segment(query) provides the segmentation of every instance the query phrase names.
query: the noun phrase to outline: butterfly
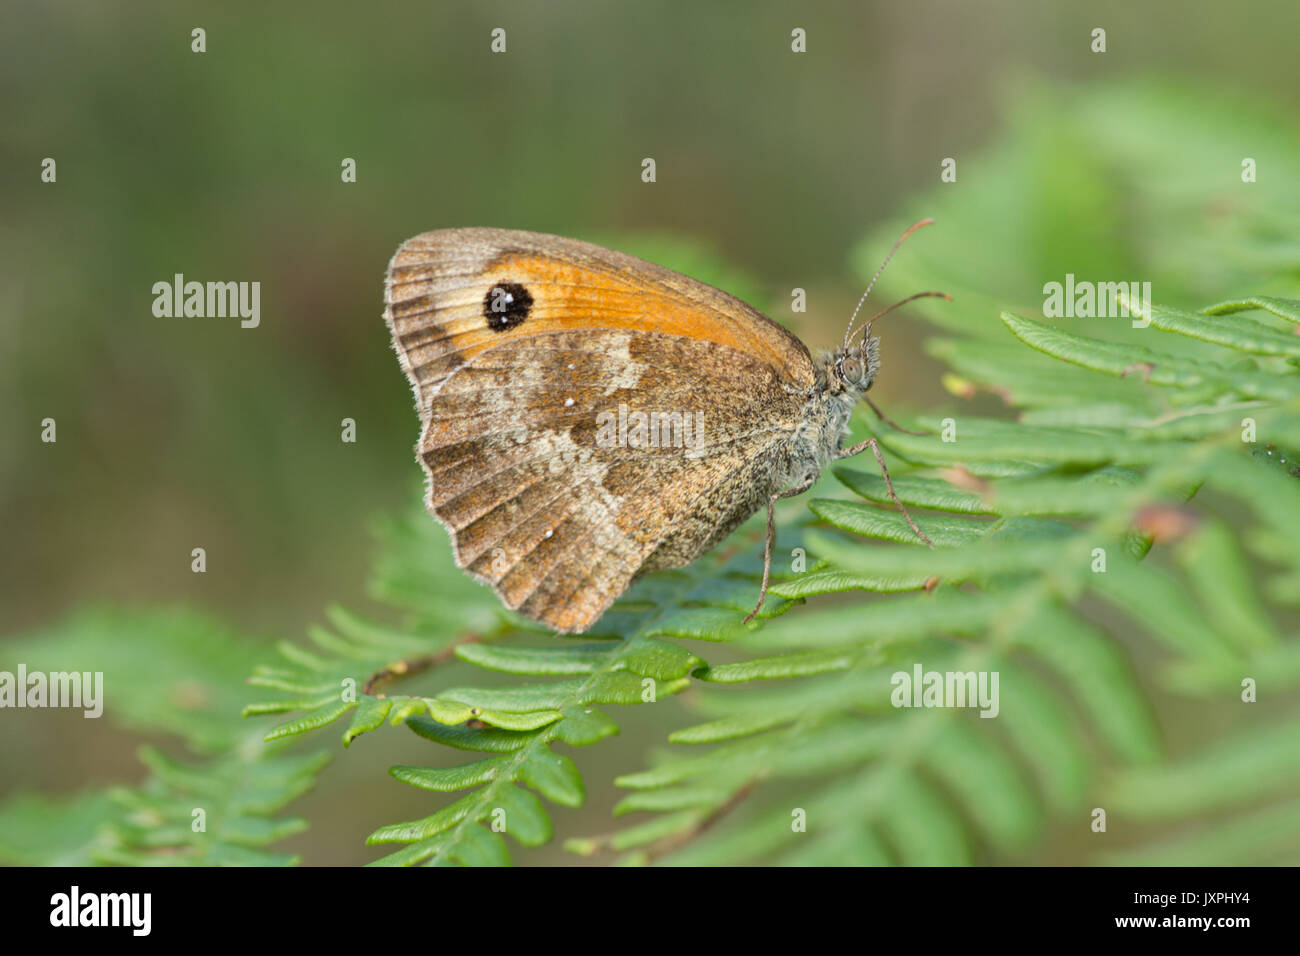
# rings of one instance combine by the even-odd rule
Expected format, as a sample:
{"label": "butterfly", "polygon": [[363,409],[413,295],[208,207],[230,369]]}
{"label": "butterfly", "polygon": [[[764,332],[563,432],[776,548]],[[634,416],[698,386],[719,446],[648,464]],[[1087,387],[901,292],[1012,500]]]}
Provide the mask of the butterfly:
{"label": "butterfly", "polygon": [[400,363],[413,389],[422,428],[416,454],[428,478],[426,506],[450,532],[457,566],[493,588],[505,605],[563,634],[588,630],[635,579],[652,571],[688,565],[765,505],[767,516],[763,577],[751,621],[761,608],[769,585],[776,502],[809,489],[829,462],[872,450],[882,471],[889,495],[920,539],[930,542],[897,498],[875,438],[844,448],[850,415],[877,375],[881,362],[870,324],[882,314],[933,291],[910,296],[855,329],[856,317],[888,260],[923,219],[898,240],[859,301],[839,349],[813,355],[796,336],[743,301],[704,283],[643,260],[579,240],[493,227],[430,231],[403,242],[388,265],[384,314]]}

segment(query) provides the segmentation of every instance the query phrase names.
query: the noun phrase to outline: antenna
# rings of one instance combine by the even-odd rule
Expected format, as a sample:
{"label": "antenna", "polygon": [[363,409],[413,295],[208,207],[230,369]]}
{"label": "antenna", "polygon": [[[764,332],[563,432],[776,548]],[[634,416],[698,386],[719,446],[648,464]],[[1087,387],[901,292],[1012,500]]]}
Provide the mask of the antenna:
{"label": "antenna", "polygon": [[951,296],[945,293],[936,291],[928,291],[914,294],[882,310],[871,317],[862,328],[865,337],[870,335],[870,331],[874,321],[902,306],[920,298],[931,297],[941,298],[949,302],[953,301]]}
{"label": "antenna", "polygon": [[850,319],[844,338],[844,348],[847,349],[856,319],[862,307],[883,270],[898,249],[911,234],[923,227],[934,224],[933,218],[926,218],[910,226],[895,243],[874,275],[860,299]]}

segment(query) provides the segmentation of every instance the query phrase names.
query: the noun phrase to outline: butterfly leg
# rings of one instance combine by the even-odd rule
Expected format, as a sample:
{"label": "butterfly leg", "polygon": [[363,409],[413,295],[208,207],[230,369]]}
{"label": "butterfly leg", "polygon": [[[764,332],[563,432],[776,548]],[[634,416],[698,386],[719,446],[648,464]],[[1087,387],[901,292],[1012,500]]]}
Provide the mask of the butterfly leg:
{"label": "butterfly leg", "polygon": [[868,395],[862,394],[864,399],[880,421],[892,428],[903,433],[919,436],[924,436],[932,434],[928,432],[910,430],[899,425],[883,413]]}
{"label": "butterfly leg", "polygon": [[816,476],[809,475],[796,487],[770,495],[767,507],[767,517],[763,575],[757,604],[741,624],[747,624],[754,619],[763,606],[769,583],[771,558],[775,540],[775,531],[774,508],[777,501],[783,498],[796,496],[808,490],[816,480]]}
{"label": "butterfly leg", "polygon": [[867,448],[871,449],[881,470],[889,497],[897,506],[912,530],[929,546],[933,549],[934,545],[930,538],[922,532],[894,491],[887,467],[875,438],[871,438],[845,449],[841,449],[836,455],[837,459],[851,458]]}

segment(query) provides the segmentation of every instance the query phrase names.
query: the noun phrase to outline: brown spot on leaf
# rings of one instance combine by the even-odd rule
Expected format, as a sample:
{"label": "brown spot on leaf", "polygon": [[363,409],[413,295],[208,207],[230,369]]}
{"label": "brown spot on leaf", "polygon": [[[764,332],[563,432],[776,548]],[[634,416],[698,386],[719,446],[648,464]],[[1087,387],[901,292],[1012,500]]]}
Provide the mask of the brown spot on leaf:
{"label": "brown spot on leaf", "polygon": [[1168,505],[1156,504],[1143,507],[1136,513],[1134,521],[1136,529],[1144,536],[1157,543],[1171,542],[1186,536],[1197,527],[1198,521],[1195,515],[1188,509]]}
{"label": "brown spot on leaf", "polygon": [[950,484],[957,488],[983,496],[990,492],[991,486],[988,481],[975,475],[960,464],[952,467],[941,470],[940,475]]}
{"label": "brown spot on leaf", "polygon": [[1126,377],[1132,372],[1139,371],[1142,373],[1144,382],[1149,382],[1150,376],[1155,366],[1151,363],[1147,362],[1136,362],[1124,368],[1121,372],[1121,377]]}

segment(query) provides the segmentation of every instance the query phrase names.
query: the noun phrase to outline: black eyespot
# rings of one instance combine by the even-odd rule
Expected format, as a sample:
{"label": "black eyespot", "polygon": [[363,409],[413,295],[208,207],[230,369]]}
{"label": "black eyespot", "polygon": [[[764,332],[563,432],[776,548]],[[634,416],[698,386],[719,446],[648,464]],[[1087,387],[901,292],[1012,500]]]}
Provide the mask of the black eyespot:
{"label": "black eyespot", "polygon": [[521,324],[529,315],[534,301],[532,296],[524,286],[518,283],[508,282],[498,284],[489,289],[484,300],[483,313],[488,329],[498,332],[506,331]]}

